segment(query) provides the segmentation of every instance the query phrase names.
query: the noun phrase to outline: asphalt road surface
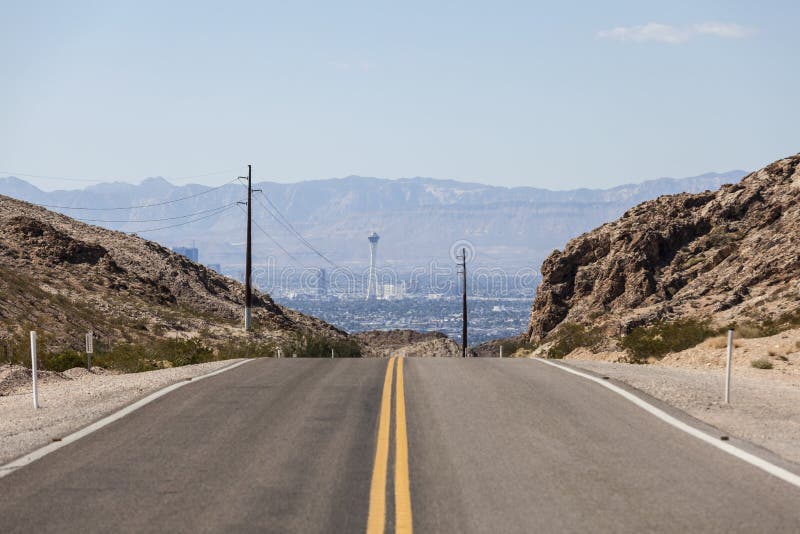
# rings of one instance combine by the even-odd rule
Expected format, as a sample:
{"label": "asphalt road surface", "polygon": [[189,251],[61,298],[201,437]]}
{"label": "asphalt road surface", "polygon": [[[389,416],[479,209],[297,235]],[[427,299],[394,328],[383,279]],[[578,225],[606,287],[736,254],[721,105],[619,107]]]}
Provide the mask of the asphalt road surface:
{"label": "asphalt road surface", "polygon": [[261,359],[171,392],[127,416],[0,479],[0,532],[412,532],[482,533],[535,532],[800,532],[800,489],[671,426],[597,384],[536,361],[484,359],[421,359],[363,360]]}

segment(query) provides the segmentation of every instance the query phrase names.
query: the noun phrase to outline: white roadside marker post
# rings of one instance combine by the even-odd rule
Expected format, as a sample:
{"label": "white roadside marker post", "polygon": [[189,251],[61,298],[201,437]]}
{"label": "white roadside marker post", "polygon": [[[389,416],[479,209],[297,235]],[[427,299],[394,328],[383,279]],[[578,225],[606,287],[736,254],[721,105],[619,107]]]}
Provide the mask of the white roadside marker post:
{"label": "white roadside marker post", "polygon": [[92,364],[91,359],[93,351],[93,332],[88,332],[85,337],[86,341],[87,366],[87,370],[91,371]]}
{"label": "white roadside marker post", "polygon": [[334,357],[334,350],[335,349],[331,348],[331,359],[335,358]]}
{"label": "white roadside marker post", "polygon": [[35,331],[30,331],[31,352],[32,372],[33,403],[34,410],[39,408],[38,399],[38,388],[37,377],[38,373],[37,362],[37,335]]}
{"label": "white roadside marker post", "polygon": [[732,364],[733,342],[734,329],[728,329],[727,346],[727,360],[726,367],[725,390],[725,403],[728,404],[730,403],[730,392],[731,370]]}
{"label": "white roadside marker post", "polygon": [[503,349],[502,344],[499,349],[499,358],[503,359]]}

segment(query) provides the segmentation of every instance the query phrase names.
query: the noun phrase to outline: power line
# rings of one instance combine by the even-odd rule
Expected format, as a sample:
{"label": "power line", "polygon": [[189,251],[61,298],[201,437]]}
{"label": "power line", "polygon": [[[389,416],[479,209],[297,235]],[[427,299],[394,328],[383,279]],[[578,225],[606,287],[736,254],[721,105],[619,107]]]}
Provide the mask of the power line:
{"label": "power line", "polygon": [[[274,244],[282,251],[293,261],[299,266],[305,269],[306,267],[290,253],[274,238],[261,227],[257,222],[258,221],[252,220],[253,224]],[[245,209],[240,206],[239,207],[242,211],[246,213]]]}
{"label": "power line", "polygon": [[273,219],[284,227],[288,231],[293,234],[299,239],[302,244],[310,249],[315,253],[323,258],[330,263],[335,266],[335,265],[311,245],[289,225],[285,222],[279,218],[273,213],[259,200],[257,201]]}
{"label": "power line", "polygon": [[238,202],[234,202],[225,205],[196,212],[184,215],[172,217],[152,219],[119,219],[115,220],[101,219],[75,219],[84,222],[93,222],[116,223],[130,223],[153,222],[158,222],[181,219],[190,217],[219,210],[223,208],[235,205]]}
{"label": "power line", "polygon": [[53,209],[67,209],[76,210],[99,211],[108,211],[127,210],[144,208],[161,206],[176,203],[185,200],[198,197],[220,189],[238,180],[236,178],[219,186],[211,188],[201,192],[176,199],[155,203],[121,207],[101,208],[75,207],[69,206],[38,204],[40,206]]}
{"label": "power line", "polygon": [[213,213],[198,218],[173,225],[164,226],[155,228],[151,228],[139,230],[131,230],[127,232],[132,233],[142,233],[168,229],[182,226],[203,220],[204,220],[232,209],[234,205],[229,205],[226,207],[222,207],[218,209]]}
{"label": "power line", "polygon": [[265,193],[261,191],[262,194],[278,215],[273,214],[259,199],[258,203],[278,222],[297,237],[301,242],[303,244],[332,266],[338,268],[339,266],[329,259],[304,238],[294,227],[281,213],[275,205],[273,204]]}

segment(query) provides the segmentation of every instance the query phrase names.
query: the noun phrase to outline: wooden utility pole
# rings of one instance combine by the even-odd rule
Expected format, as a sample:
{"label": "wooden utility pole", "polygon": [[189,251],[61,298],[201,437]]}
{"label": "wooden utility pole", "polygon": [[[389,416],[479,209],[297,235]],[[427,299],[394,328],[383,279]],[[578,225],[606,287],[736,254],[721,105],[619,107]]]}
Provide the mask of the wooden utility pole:
{"label": "wooden utility pole", "polygon": [[466,265],[466,248],[462,248],[461,263],[462,285],[462,357],[467,357],[468,336],[467,332],[468,328],[467,307],[467,288]]}
{"label": "wooden utility pole", "polygon": [[245,314],[244,327],[245,331],[249,331],[251,326],[251,315],[252,293],[251,280],[252,258],[252,234],[251,230],[252,208],[252,165],[248,165],[248,183],[247,206],[246,262],[245,271]]}

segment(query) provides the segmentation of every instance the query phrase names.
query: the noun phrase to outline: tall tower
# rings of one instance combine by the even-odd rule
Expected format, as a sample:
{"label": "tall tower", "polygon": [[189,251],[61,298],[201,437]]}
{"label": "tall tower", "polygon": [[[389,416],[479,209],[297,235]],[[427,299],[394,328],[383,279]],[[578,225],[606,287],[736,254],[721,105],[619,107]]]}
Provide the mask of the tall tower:
{"label": "tall tower", "polygon": [[377,247],[379,239],[379,235],[374,232],[367,238],[370,244],[370,265],[368,279],[367,295],[366,300],[374,300],[377,296],[377,282],[378,282],[376,269],[377,253]]}

